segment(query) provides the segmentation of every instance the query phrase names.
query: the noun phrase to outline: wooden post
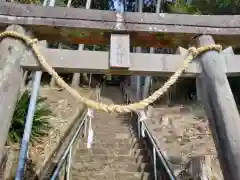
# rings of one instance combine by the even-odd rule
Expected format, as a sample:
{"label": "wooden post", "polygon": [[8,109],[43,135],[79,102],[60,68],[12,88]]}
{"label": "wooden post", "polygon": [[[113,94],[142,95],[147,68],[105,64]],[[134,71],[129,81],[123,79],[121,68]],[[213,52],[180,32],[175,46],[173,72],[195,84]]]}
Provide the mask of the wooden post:
{"label": "wooden post", "polygon": [[[142,76],[137,75],[136,78],[136,99],[139,100],[141,99],[142,92],[141,89],[142,91],[141,86],[141,78]],[[136,1],[138,5],[137,9],[135,6],[135,10],[138,12],[143,12],[143,0],[140,0]],[[141,47],[136,47],[135,52],[137,53],[141,53],[142,49]]]}
{"label": "wooden post", "polygon": [[[141,77],[143,76],[138,75],[134,77],[136,77],[136,98],[138,101],[141,100],[141,93],[142,95],[141,86]],[[142,51],[141,47],[136,47],[136,53],[141,53],[141,49]]]}
{"label": "wooden post", "polygon": [[[0,46],[1,55],[0,58],[0,72],[1,76],[0,81],[0,123],[1,124],[0,129],[0,164],[2,159],[4,147],[7,139],[8,133],[15,107],[19,94],[21,85],[22,71],[20,67],[20,60],[27,54],[26,47],[22,42],[18,40],[14,40],[13,38],[6,38],[1,41]],[[15,31],[22,34],[27,34],[21,26],[13,25],[7,28],[7,30]]]}
{"label": "wooden post", "polygon": [[[150,76],[145,76],[144,79],[144,84],[142,96],[142,99],[147,98],[145,97],[149,96],[150,85],[151,83],[152,77]],[[155,13],[158,14],[160,13],[162,1],[161,0],[157,0],[157,3]],[[155,53],[154,50],[155,52],[155,48],[151,47],[150,49],[150,53]]]}
{"label": "wooden post", "polygon": [[[221,167],[223,174],[225,180],[240,180],[240,151],[239,153],[240,145],[240,119],[237,107],[226,76],[223,66],[220,61],[221,54],[213,50],[204,53],[199,57],[201,66],[202,66],[201,81],[198,86],[202,102],[209,121],[218,154],[220,161]],[[198,47],[212,44],[216,44],[215,43],[212,37],[207,35],[203,35],[195,38],[195,42]]]}
{"label": "wooden post", "polygon": [[[81,77],[81,73],[74,73],[73,76],[72,80],[72,84],[71,85],[76,88],[79,87]],[[86,2],[85,9],[90,9],[92,1],[93,0],[87,0]],[[84,44],[79,44],[78,49],[78,50],[82,51],[84,48]],[[70,7],[71,5],[71,3],[69,3],[68,2],[67,7]],[[88,74],[84,73],[84,76],[87,77],[87,75]]]}
{"label": "wooden post", "polygon": [[[186,57],[188,53],[188,50],[184,48],[179,46],[176,50],[175,54],[179,54],[183,56],[184,57]],[[169,89],[171,90],[168,90],[174,92],[174,98],[178,97],[177,96],[177,85],[178,87],[181,85],[175,84],[172,86],[173,87]],[[178,100],[180,99],[175,99]]]}
{"label": "wooden post", "polygon": [[[81,75],[80,73],[74,73],[72,79],[72,81],[71,86],[75,88],[78,88],[80,83]],[[78,50],[82,51],[84,49],[84,45],[83,44],[79,44],[78,49]]]}
{"label": "wooden post", "polygon": [[[52,88],[56,87],[56,81],[54,77],[51,77],[50,84],[51,89]],[[58,45],[58,49],[63,49],[62,44],[63,43],[59,43]]]}
{"label": "wooden post", "polygon": [[28,74],[28,71],[24,71],[23,74],[22,83],[21,87],[24,88],[25,88],[27,78]]}

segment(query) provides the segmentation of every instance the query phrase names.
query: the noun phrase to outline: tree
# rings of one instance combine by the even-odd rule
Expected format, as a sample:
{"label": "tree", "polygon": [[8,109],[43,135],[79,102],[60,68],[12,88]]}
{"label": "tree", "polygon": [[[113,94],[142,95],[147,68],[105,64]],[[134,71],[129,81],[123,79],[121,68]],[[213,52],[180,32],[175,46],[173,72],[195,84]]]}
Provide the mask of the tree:
{"label": "tree", "polygon": [[195,6],[191,4],[185,2],[185,0],[176,0],[175,3],[166,3],[165,6],[166,12],[170,13],[185,14],[200,14],[200,13],[199,9]]}
{"label": "tree", "polygon": [[191,4],[193,6],[197,8],[202,13],[200,14],[218,15],[229,15],[240,14],[240,0],[193,0]]}

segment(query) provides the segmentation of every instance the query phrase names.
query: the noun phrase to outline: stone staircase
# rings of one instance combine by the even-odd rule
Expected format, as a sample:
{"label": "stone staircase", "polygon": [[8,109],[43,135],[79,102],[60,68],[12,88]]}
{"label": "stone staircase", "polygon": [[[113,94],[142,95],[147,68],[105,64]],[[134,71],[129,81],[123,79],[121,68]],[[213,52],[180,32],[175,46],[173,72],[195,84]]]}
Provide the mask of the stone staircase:
{"label": "stone staircase", "polygon": [[[150,163],[150,157],[144,143],[137,139],[131,125],[128,115],[120,115],[97,112],[92,122],[94,133],[94,138],[91,150],[87,148],[86,142],[80,141],[74,151],[72,160],[71,179],[74,180],[124,180],[152,180],[152,172],[151,174],[153,168]],[[119,89],[113,87],[105,92],[112,92],[106,96],[109,98],[102,98],[103,103],[112,103],[113,100],[116,103],[123,103],[122,97],[119,93]]]}

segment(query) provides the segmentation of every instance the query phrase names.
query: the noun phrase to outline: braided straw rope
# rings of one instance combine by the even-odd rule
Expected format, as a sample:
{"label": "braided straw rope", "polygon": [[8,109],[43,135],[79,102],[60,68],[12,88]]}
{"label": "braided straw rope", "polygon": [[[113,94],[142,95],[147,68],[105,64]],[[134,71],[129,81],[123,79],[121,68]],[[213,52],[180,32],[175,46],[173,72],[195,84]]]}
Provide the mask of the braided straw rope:
{"label": "braided straw rope", "polygon": [[161,96],[174,84],[187,68],[190,63],[195,57],[204,52],[211,50],[215,50],[219,52],[222,50],[221,45],[211,45],[204,47],[197,48],[193,47],[188,49],[188,55],[184,61],[183,66],[176,71],[168,80],[162,87],[157,90],[150,96],[138,102],[126,105],[117,105],[113,104],[109,105],[94,101],[87,98],[83,97],[74,89],[69,86],[57,73],[47,62],[40,52],[36,44],[37,39],[32,39],[26,36],[13,31],[6,31],[1,33],[0,34],[0,38],[4,38],[9,37],[22,40],[25,43],[31,47],[37,58],[39,62],[48,73],[56,79],[57,84],[61,87],[65,89],[75,98],[79,101],[85,104],[90,108],[110,113],[114,112],[117,113],[127,113],[143,109],[156,100]]}

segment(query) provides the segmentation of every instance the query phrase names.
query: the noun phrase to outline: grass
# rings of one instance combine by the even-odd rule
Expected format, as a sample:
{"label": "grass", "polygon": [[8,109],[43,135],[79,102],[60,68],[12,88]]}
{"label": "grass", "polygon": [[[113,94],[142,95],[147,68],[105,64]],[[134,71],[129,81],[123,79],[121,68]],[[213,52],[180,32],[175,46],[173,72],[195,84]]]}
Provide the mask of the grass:
{"label": "grass", "polygon": [[[17,102],[13,117],[11,126],[8,135],[8,140],[12,143],[20,143],[22,137],[24,132],[25,121],[28,109],[28,107],[30,99],[30,93],[27,91],[25,91]],[[35,142],[39,142],[41,139],[41,137],[46,136],[51,127],[48,121],[48,117],[50,116],[52,112],[44,102],[46,98],[38,97],[36,105],[36,108],[33,121],[30,141],[33,143]]]}

